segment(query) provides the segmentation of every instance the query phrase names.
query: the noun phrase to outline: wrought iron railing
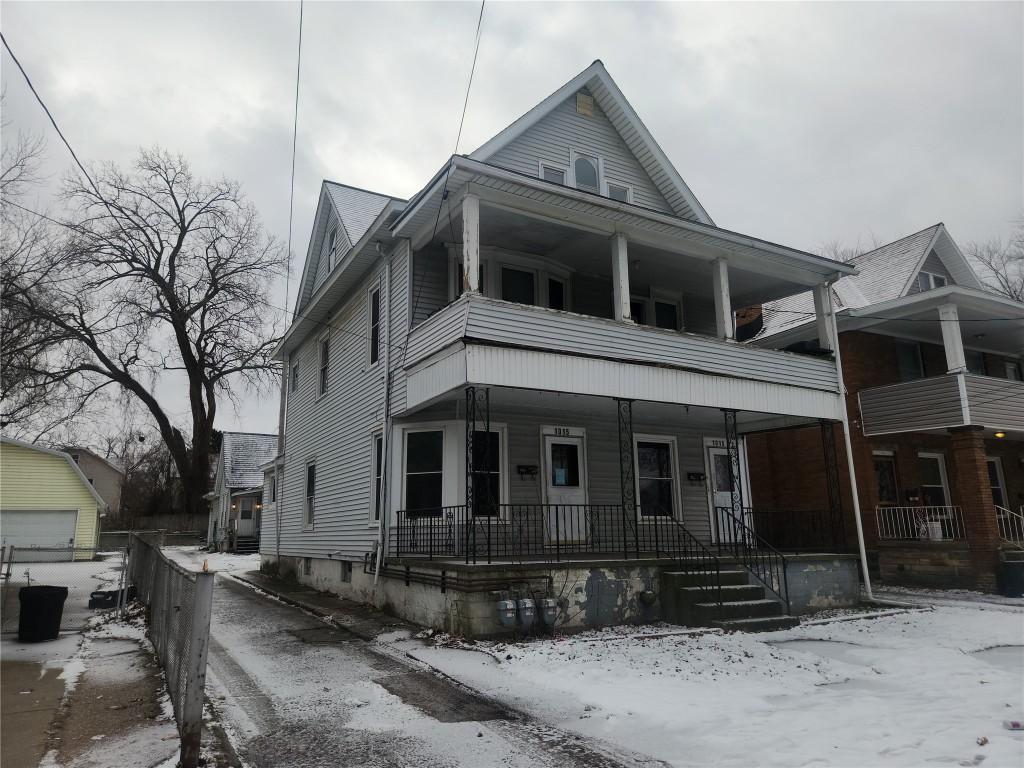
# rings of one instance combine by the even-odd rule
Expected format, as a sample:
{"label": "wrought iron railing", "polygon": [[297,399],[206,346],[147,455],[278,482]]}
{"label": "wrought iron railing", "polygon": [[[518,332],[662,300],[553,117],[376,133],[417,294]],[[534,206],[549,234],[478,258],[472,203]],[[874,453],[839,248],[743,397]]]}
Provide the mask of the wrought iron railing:
{"label": "wrought iron railing", "polygon": [[773,509],[754,507],[746,509],[747,521],[762,538],[779,550],[797,552],[846,552],[852,550],[841,516],[835,512],[823,509],[801,509],[779,508]]}
{"label": "wrought iron railing", "polygon": [[497,504],[479,506],[477,515],[468,514],[466,504],[429,509],[398,511],[388,539],[390,557],[410,559],[445,560],[459,559],[467,563],[518,562],[560,562],[588,555],[606,555],[627,559],[672,558],[678,570],[699,576],[695,585],[707,590],[711,601],[720,602],[720,563],[716,553],[671,516],[626,516],[621,505],[567,504]]}
{"label": "wrought iron railing", "polygon": [[1006,508],[996,505],[995,510],[1000,539],[1005,542],[1020,545],[1024,545],[1024,507],[1022,507],[1022,512],[1018,513]]}
{"label": "wrought iron railing", "polygon": [[961,541],[966,538],[965,527],[962,509],[958,506],[878,506],[876,512],[878,539],[883,540],[906,541]]}
{"label": "wrought iron railing", "polygon": [[718,528],[717,542],[718,550],[734,557],[768,589],[784,602],[788,614],[790,607],[788,588],[787,564],[785,555],[756,532],[750,524],[750,514],[744,514],[744,519],[740,519],[730,507],[715,507],[715,517]]}

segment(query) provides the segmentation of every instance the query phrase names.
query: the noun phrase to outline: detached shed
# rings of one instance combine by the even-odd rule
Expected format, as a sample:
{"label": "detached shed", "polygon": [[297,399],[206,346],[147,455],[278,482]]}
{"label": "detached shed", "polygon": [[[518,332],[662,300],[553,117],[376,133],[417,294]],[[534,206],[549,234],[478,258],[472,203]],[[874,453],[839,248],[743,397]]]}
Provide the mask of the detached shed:
{"label": "detached shed", "polygon": [[106,511],[106,504],[69,455],[63,452],[3,437],[0,441],[0,537],[4,546],[23,548],[75,547],[81,550],[75,554],[76,559],[89,559],[98,541],[100,515]]}

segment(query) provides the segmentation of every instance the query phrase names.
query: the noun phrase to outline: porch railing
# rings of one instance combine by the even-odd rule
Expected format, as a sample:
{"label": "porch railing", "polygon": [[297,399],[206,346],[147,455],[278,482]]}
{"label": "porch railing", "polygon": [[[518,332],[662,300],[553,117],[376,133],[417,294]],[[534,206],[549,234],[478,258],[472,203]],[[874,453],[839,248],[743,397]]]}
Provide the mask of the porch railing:
{"label": "porch railing", "polygon": [[719,552],[724,552],[733,556],[769,590],[785,603],[788,614],[790,607],[786,557],[763,537],[758,534],[750,524],[751,516],[747,507],[742,520],[730,507],[715,507],[715,514],[717,529],[717,544]]}
{"label": "porch railing", "polygon": [[747,509],[747,519],[759,536],[779,550],[798,552],[846,552],[852,549],[847,537],[843,521],[839,514],[823,509],[801,509],[752,507]]}
{"label": "porch railing", "polygon": [[963,541],[966,537],[964,520],[962,510],[959,506],[878,506],[876,512],[878,538],[882,540],[903,541]]}
{"label": "porch railing", "polygon": [[1000,539],[1005,542],[1024,546],[1024,510],[1022,506],[1022,513],[1018,513],[1006,508],[996,505],[995,510]]}
{"label": "porch railing", "polygon": [[486,506],[475,515],[468,514],[466,505],[396,512],[395,523],[388,537],[388,555],[399,558],[421,558],[430,560],[459,559],[467,563],[503,561],[522,562],[558,562],[580,558],[585,555],[606,555],[627,559],[652,558],[672,558],[678,569],[701,577],[699,585],[709,592],[714,602],[720,602],[720,561],[715,552],[695,537],[683,524],[669,516],[625,516],[622,505],[528,504],[496,504]]}

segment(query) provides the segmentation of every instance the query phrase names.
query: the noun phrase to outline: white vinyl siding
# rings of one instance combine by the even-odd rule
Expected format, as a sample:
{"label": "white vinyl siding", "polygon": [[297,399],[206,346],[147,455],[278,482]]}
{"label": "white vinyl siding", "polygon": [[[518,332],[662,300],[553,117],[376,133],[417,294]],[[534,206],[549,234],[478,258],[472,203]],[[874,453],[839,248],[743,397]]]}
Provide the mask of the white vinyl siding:
{"label": "white vinyl siding", "polygon": [[605,175],[620,184],[628,185],[633,189],[633,203],[665,213],[673,213],[672,209],[627,146],[600,107],[595,103],[593,116],[580,115],[576,109],[576,95],[573,94],[549,114],[488,159],[488,163],[537,177],[540,162],[546,167],[563,169],[569,167],[571,150],[601,158]]}

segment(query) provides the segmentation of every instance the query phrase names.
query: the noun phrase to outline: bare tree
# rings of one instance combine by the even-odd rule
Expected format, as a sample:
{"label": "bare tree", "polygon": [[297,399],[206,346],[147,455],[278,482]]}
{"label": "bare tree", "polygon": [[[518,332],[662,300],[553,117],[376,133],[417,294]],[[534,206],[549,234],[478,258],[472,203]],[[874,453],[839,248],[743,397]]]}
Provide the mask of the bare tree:
{"label": "bare tree", "polygon": [[[265,233],[258,215],[233,180],[210,182],[196,178],[184,158],[153,150],[142,151],[129,174],[110,164],[91,173],[95,182],[77,175],[66,180],[64,198],[73,212],[59,247],[39,256],[33,265],[45,276],[25,290],[12,292],[11,304],[46,330],[46,343],[28,372],[44,386],[71,385],[83,404],[111,387],[136,399],[150,415],[175,465],[184,490],[184,512],[204,511],[209,477],[209,454],[219,398],[233,398],[240,387],[264,388],[274,382],[272,311],[268,304],[268,285],[286,266],[282,247]],[[187,417],[174,415],[184,405]]]}
{"label": "bare tree", "polygon": [[965,249],[967,254],[981,269],[982,277],[996,292],[1019,302],[1024,302],[1024,216],[1016,221],[1015,230],[1007,242],[997,239],[992,239],[985,243],[969,243]]}
{"label": "bare tree", "polygon": [[875,235],[871,234],[866,243],[862,243],[860,237],[853,246],[848,246],[840,240],[833,240],[823,243],[818,251],[818,255],[837,261],[846,263],[863,254],[879,248],[882,244]]}

